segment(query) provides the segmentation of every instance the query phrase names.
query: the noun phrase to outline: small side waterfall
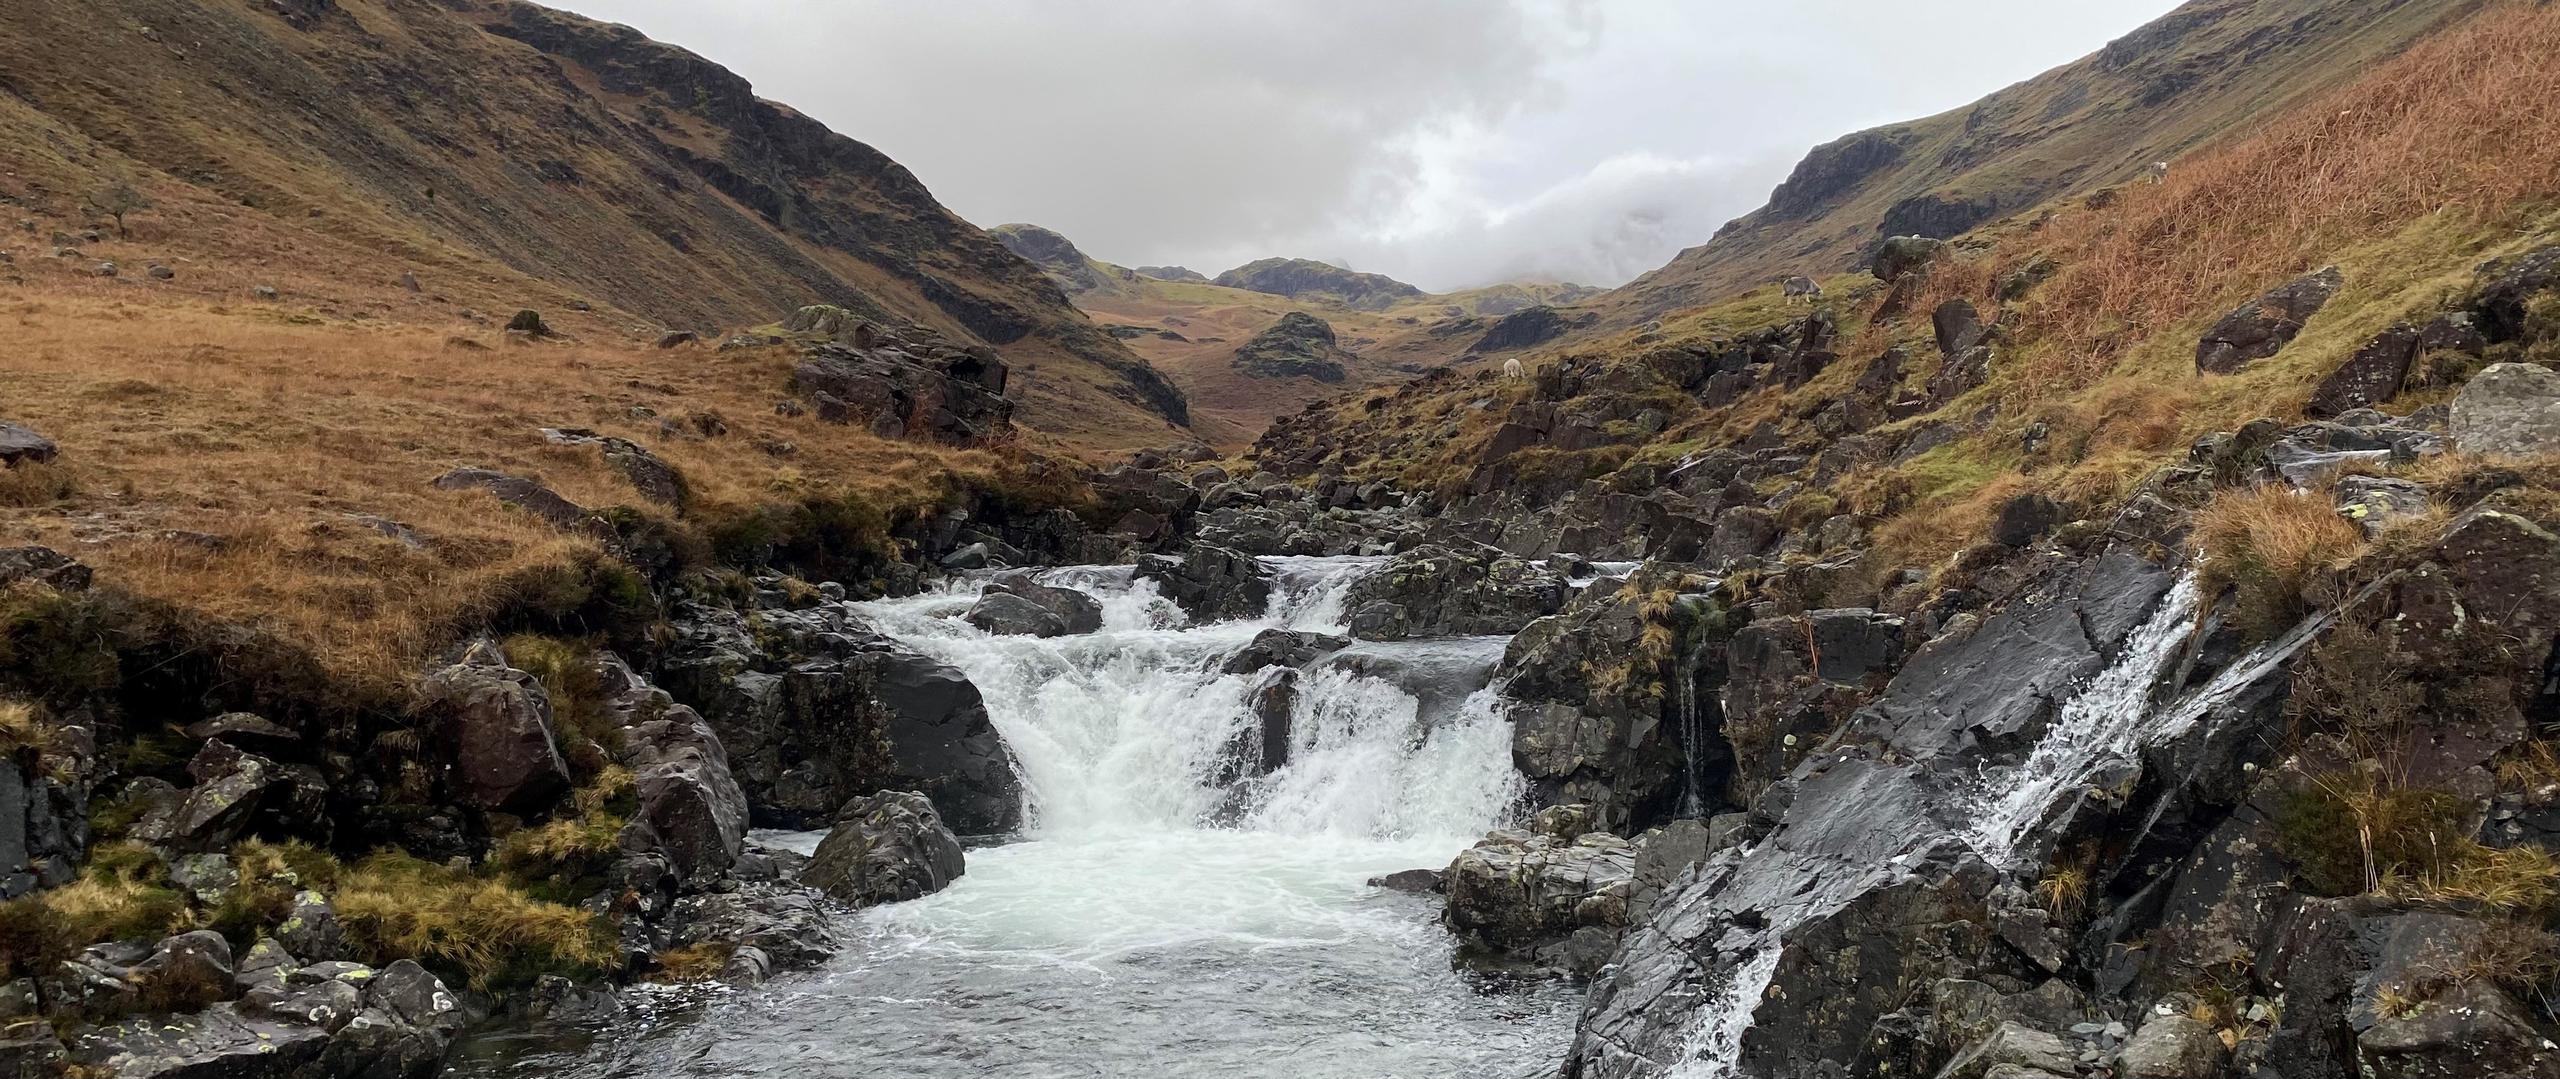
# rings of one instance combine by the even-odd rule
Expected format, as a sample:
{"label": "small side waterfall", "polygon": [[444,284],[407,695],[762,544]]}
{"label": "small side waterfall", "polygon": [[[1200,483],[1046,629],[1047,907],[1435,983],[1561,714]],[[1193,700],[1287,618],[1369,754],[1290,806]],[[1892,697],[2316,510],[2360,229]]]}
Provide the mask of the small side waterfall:
{"label": "small side waterfall", "polygon": [[2194,576],[2181,576],[2127,639],[2120,656],[2074,691],[2048,729],[2017,765],[1986,770],[1979,782],[1949,791],[1927,790],[1914,770],[1878,770],[1859,797],[1901,798],[1932,805],[1929,816],[1951,824],[1942,834],[1867,837],[1856,859],[1813,858],[1791,849],[1786,826],[1741,854],[1715,888],[1791,899],[1768,910],[1765,924],[1730,929],[1715,950],[1734,959],[1712,1001],[1702,1006],[1678,1064],[1668,1072],[1677,1079],[1740,1079],[1743,1041],[1771,988],[1788,935],[1873,890],[1901,879],[1936,847],[1952,839],[1998,867],[2017,869],[2041,825],[2107,765],[2184,731],[2217,705],[2299,649],[2320,626],[2316,620],[2238,660],[2208,683],[2165,703],[2155,703],[2155,689],[2193,627],[2200,597]]}

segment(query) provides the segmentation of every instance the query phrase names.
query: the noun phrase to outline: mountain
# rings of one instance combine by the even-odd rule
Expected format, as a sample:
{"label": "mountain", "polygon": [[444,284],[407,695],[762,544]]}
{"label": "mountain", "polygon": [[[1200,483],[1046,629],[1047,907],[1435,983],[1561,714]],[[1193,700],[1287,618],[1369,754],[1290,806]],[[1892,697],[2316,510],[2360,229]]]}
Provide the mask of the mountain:
{"label": "mountain", "polygon": [[1263,258],[1226,271],[1212,280],[1218,285],[1277,295],[1299,300],[1322,300],[1358,310],[1381,311],[1402,302],[1421,299],[1428,295],[1420,289],[1384,275],[1358,272],[1314,260],[1287,258]]}
{"label": "mountain", "polygon": [[1813,149],[1761,208],[1724,226],[1714,238],[1614,292],[1605,302],[1632,324],[1798,273],[1820,275],[1852,268],[1886,236],[1914,234],[1945,238],[2069,193],[2135,179],[2157,161],[2175,162],[2201,144],[2338,85],[2449,21],[2482,7],[2480,0],[2203,0],[2183,6],[2086,57],[1942,115],[1856,132]]}
{"label": "mountain", "polygon": [[291,0],[251,4],[175,0],[108,0],[93,4],[8,4],[0,22],[0,138],[26,150],[14,164],[35,194],[72,198],[120,174],[176,183],[239,209],[221,230],[190,238],[215,254],[227,243],[296,245],[303,233],[375,253],[372,274],[514,282],[528,298],[547,292],[662,326],[706,330],[772,323],[803,304],[824,303],[1001,350],[1016,372],[1023,421],[1056,437],[1106,444],[1157,441],[1187,417],[1182,397],[1163,377],[1076,311],[1053,284],[991,236],[946,210],[905,167],[786,106],[756,97],[747,81],[689,52],[620,27],[525,3],[436,4],[367,0]]}

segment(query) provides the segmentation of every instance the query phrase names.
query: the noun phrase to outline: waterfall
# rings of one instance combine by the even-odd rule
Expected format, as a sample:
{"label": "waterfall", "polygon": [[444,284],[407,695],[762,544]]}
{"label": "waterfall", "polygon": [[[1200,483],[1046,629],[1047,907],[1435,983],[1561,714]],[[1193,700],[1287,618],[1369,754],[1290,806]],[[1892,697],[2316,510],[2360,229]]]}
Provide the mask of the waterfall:
{"label": "waterfall", "polygon": [[[1769,912],[1765,925],[1733,929],[1717,947],[1721,953],[1747,955],[1731,966],[1722,987],[1700,1010],[1699,1021],[1686,1040],[1681,1062],[1669,1072],[1676,1079],[1739,1079],[1743,1041],[1759,1005],[1770,992],[1787,936],[1815,919],[1832,915],[1860,895],[1895,882],[1947,837],[1963,843],[1997,867],[2011,869],[2035,831],[2063,800],[2074,795],[2105,766],[2179,732],[2300,645],[2314,627],[2305,627],[2233,665],[2210,683],[2162,707],[2153,703],[2154,688],[2191,631],[2200,597],[2191,572],[2178,580],[2128,639],[2120,656],[2074,691],[2037,743],[2016,766],[1990,770],[1976,783],[1960,787],[1938,813],[1940,820],[1965,822],[1946,834],[1893,837],[1880,841],[1897,853],[1862,865],[1804,857],[1788,849],[1784,828],[1743,851],[1725,887],[1737,889],[1746,878],[1759,894],[1797,896],[1802,900]],[[1914,782],[1912,773],[1894,773],[1886,782]]]}
{"label": "waterfall", "polygon": [[[1259,737],[1253,697],[1272,673],[1225,674],[1221,667],[1265,629],[1343,633],[1348,592],[1381,559],[1356,557],[1263,558],[1273,572],[1273,593],[1261,617],[1196,626],[1129,567],[1074,567],[1044,572],[1042,583],[1086,592],[1102,604],[1104,625],[1095,633],[1044,639],[986,634],[961,619],[979,590],[966,581],[923,596],[859,605],[880,630],[963,671],[978,687],[1024,778],[1028,832],[1040,836],[1199,828],[1217,821],[1253,831],[1397,838],[1479,835],[1504,821],[1524,787],[1510,763],[1510,726],[1485,682],[1502,641],[1362,644],[1342,654],[1462,684],[1404,688],[1351,664],[1326,662],[1298,675],[1289,714],[1292,750],[1287,764],[1270,775],[1237,780],[1242,749]],[[1441,663],[1454,653],[1481,654],[1487,642],[1492,652],[1475,663]],[[1455,707],[1427,707],[1442,689]]]}

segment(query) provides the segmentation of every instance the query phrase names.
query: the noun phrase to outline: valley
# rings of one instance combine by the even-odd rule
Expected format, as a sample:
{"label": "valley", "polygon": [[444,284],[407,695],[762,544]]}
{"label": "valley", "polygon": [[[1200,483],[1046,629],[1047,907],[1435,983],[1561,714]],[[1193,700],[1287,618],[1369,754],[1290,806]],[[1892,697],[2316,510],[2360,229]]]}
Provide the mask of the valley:
{"label": "valley", "polygon": [[1046,227],[965,221],[903,166],[673,43],[520,0],[107,0],[0,12],[0,1076],[290,1079],[773,1074],[1788,1079],[2444,1079],[2560,1076],[2560,237],[2560,9],[2527,0],[2195,0],[2091,55],[1960,109],[1820,144],[1759,209],[1621,288],[1519,282],[1448,293],[1281,252],[1234,267],[1119,266]]}

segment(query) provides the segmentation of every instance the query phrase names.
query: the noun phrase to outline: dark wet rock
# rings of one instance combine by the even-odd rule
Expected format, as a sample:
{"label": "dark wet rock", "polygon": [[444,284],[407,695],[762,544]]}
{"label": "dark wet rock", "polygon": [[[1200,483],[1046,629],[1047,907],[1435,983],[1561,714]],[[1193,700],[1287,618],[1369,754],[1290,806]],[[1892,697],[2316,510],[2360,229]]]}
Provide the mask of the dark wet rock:
{"label": "dark wet rock", "polygon": [[306,889],[296,893],[286,918],[273,930],[272,941],[290,954],[287,958],[298,958],[312,962],[353,961],[356,951],[334,907],[323,893]]}
{"label": "dark wet rock", "polygon": [[802,610],[759,610],[753,630],[738,611],[682,603],[674,620],[677,639],[660,668],[659,684],[709,720],[759,824],[801,828],[827,821],[850,799],[885,790],[921,790],[954,828],[968,835],[1004,832],[1019,822],[1019,778],[976,688],[960,671],[886,638],[841,603]]}
{"label": "dark wet rock", "polygon": [[405,959],[379,971],[350,964],[325,964],[295,970],[238,1003],[220,1003],[193,1015],[155,1016],[85,1027],[70,1040],[72,1060],[120,1076],[154,1076],[175,1079],[317,1079],[326,1075],[372,1079],[427,1079],[441,1070],[446,1051],[470,1018],[457,997],[432,975]]}
{"label": "dark wet rock", "polygon": [[1927,406],[1931,408],[1943,407],[1984,384],[1988,379],[1991,365],[1995,357],[1993,349],[1988,346],[1978,345],[1961,353],[1947,357],[1937,372],[1931,376],[1926,389]]}
{"label": "dark wet rock", "polygon": [[1247,647],[1230,658],[1221,669],[1225,674],[1250,674],[1269,668],[1303,668],[1324,656],[1338,651],[1350,643],[1349,638],[1313,632],[1271,629],[1260,632]]}
{"label": "dark wet rock", "polygon": [[2330,418],[2355,409],[2371,407],[2391,401],[2397,396],[2422,350],[2422,334],[2419,328],[2405,322],[2393,325],[2350,357],[2315,388],[2305,407],[2305,414],[2314,418]]}
{"label": "dark wet rock", "polygon": [[88,567],[50,548],[28,546],[0,548],[0,588],[25,581],[63,592],[86,591],[92,582],[92,572]]}
{"label": "dark wet rock", "polygon": [[455,663],[428,676],[419,691],[419,708],[428,716],[431,739],[446,770],[445,780],[461,803],[480,810],[532,814],[548,809],[571,786],[567,766],[558,748],[549,696],[536,676],[512,667],[497,643],[485,640],[470,645]]}
{"label": "dark wet rock", "polygon": [[44,464],[53,461],[59,454],[57,443],[31,429],[14,423],[0,421],[0,466],[15,467],[23,463]]}
{"label": "dark wet rock", "polygon": [[[1098,522],[1113,522],[1114,530],[1131,533],[1142,541],[1151,542],[1171,538],[1181,522],[1200,506],[1200,493],[1187,478],[1171,470],[1124,464],[1098,474],[1093,481]],[[1132,522],[1133,515],[1147,519],[1142,522]]]}
{"label": "dark wet rock", "polygon": [[605,435],[583,428],[546,428],[541,432],[552,444],[576,446],[592,445],[598,447],[608,465],[617,471],[645,498],[663,505],[681,507],[686,501],[689,491],[685,479],[676,468],[645,448],[629,440]]}
{"label": "dark wet rock", "polygon": [[2486,368],[2467,383],[2453,402],[2451,431],[2455,446],[2465,453],[2498,456],[2524,456],[2560,452],[2560,372],[2528,363],[2499,363]]}
{"label": "dark wet rock", "polygon": [[2517,1004],[2491,983],[2449,984],[2440,972],[2459,969],[2489,935],[2507,931],[2493,923],[2450,913],[2396,910],[2362,899],[2305,900],[2261,961],[2271,979],[2285,987],[2285,1007],[2269,1039],[2267,1057],[2273,1074],[2284,1079],[2325,1079],[2361,1075],[2443,1079],[2465,1076],[2548,1074],[2560,1061]]}
{"label": "dark wet rock", "polygon": [[437,488],[450,491],[483,490],[510,506],[529,512],[555,527],[565,530],[587,530],[594,527],[592,515],[588,510],[533,480],[487,469],[461,468],[449,472],[433,481]]}
{"label": "dark wet rock", "polygon": [[769,958],[773,969],[806,969],[834,955],[840,947],[834,931],[839,916],[821,892],[800,885],[749,881],[736,889],[688,895],[676,900],[667,920],[671,942],[678,947],[710,943],[757,948]]}
{"label": "dark wet rock", "polygon": [[885,792],[848,802],[800,875],[800,881],[857,907],[912,900],[941,890],[966,871],[960,843],[924,796],[908,792]]}
{"label": "dark wet rock", "polygon": [[0,900],[14,898],[39,888],[63,885],[75,877],[89,844],[87,785],[74,777],[56,773],[41,761],[14,755],[0,758]]}
{"label": "dark wet rock", "polygon": [[1443,891],[1444,872],[1426,868],[1400,871],[1371,879],[1367,882],[1369,886],[1397,892],[1416,894],[1434,894]]}
{"label": "dark wet rock", "polygon": [[1044,638],[1096,632],[1102,627],[1102,611],[1099,602],[1084,592],[1040,585],[1032,574],[1019,572],[996,575],[984,588],[980,599],[967,613],[964,620],[983,631],[1000,635],[1027,635]]}
{"label": "dark wet rock", "polygon": [[2026,547],[2050,533],[2064,521],[2064,508],[2043,493],[2030,492],[2015,496],[2003,503],[1994,522],[1991,535],[1992,541],[2010,547]]}
{"label": "dark wet rock", "polygon": [[135,824],[130,835],[139,841],[180,852],[205,852],[225,850],[251,833],[252,826],[284,809],[292,799],[296,782],[284,767],[267,758],[237,751],[219,740],[207,742],[189,768],[197,783],[180,798],[154,808]]}
{"label": "dark wet rock", "polygon": [[2298,335],[2306,324],[2345,283],[2337,267],[2329,267],[2284,284],[2228,314],[2209,331],[2197,346],[2196,367],[2201,373],[2228,374],[2236,372],[2256,360],[2273,356]]}
{"label": "dark wet rock", "polygon": [[2475,306],[2481,321],[2480,329],[2489,341],[2502,343],[2522,339],[2527,333],[2530,314],[2528,307],[2539,296],[2560,290],[2560,247],[2549,247],[2482,267],[2483,280]]}
{"label": "dark wet rock", "polygon": [[605,653],[594,660],[603,710],[620,731],[618,759],[633,771],[636,809],[621,839],[623,850],[661,854],[680,882],[704,884],[728,871],[740,858],[749,822],[748,799],[731,771],[728,755],[713,727],[694,709],[674,702],[670,695],[643,680],[617,657]]}
{"label": "dark wet rock", "polygon": [[1346,364],[1358,358],[1339,346],[1333,327],[1322,319],[1304,312],[1292,311],[1233,351],[1232,364],[1240,371],[1253,378],[1276,379],[1304,377],[1323,383],[1339,383],[1349,375]]}
{"label": "dark wet rock", "polygon": [[1956,298],[1942,303],[1932,314],[1932,326],[1935,340],[1942,355],[1948,357],[1958,356],[1985,342],[1988,330],[1974,306],[1967,300]]}
{"label": "dark wet rock", "polygon": [[678,330],[663,334],[656,343],[656,348],[663,350],[672,349],[698,342],[700,338],[694,331]]}
{"label": "dark wet rock", "polygon": [[505,328],[507,333],[539,338],[555,336],[554,331],[547,324],[538,311],[530,309],[521,309],[511,317]]}
{"label": "dark wet rock", "polygon": [[1272,584],[1272,572],[1251,555],[1208,544],[1194,544],[1178,559],[1151,557],[1140,560],[1139,576],[1156,581],[1162,594],[1199,622],[1224,621],[1261,616],[1268,606]]}
{"label": "dark wet rock", "polygon": [[1561,337],[1577,324],[1552,307],[1541,305],[1531,307],[1506,315],[1494,322],[1480,338],[1470,345],[1467,351],[1472,354],[1512,351],[1533,347]]}
{"label": "dark wet rock", "polygon": [[1501,635],[1515,633],[1530,622],[1560,610],[1569,593],[1562,578],[1527,561],[1489,550],[1468,551],[1432,545],[1399,555],[1352,586],[1343,604],[1351,614],[1352,636],[1366,640],[1403,640],[1421,637]]}
{"label": "dark wet rock", "polygon": [[[1725,674],[1722,662],[1721,616],[1702,598],[1678,597],[1671,610],[1648,617],[1646,607],[1656,592],[1680,590],[1684,583],[1677,573],[1646,568],[1621,588],[1597,587],[1581,592],[1558,614],[1529,624],[1509,643],[1502,668],[1508,675],[1501,691],[1512,703],[1514,764],[1531,780],[1533,800],[1543,804],[1589,803],[1610,830],[1645,828],[1668,816],[1694,775],[1706,798],[1718,799],[1731,774],[1731,755],[1715,732],[1723,725],[1716,707]],[[1656,625],[1675,631],[1669,655],[1648,651],[1644,635]],[[1684,744],[1694,728],[1702,744]],[[1692,709],[1683,723],[1683,703]]]}
{"label": "dark wet rock", "polygon": [[1893,284],[1914,271],[1925,271],[1945,247],[1944,241],[1925,236],[1905,235],[1888,238],[1880,245],[1870,264],[1870,272],[1880,281]]}
{"label": "dark wet rock", "polygon": [[1722,655],[1724,680],[1722,738],[1732,748],[1735,803],[1746,804],[1781,777],[1870,698],[1873,687],[1897,667],[1903,654],[1904,620],[1865,609],[1825,609],[1798,615],[1758,619],[1734,632]]}

